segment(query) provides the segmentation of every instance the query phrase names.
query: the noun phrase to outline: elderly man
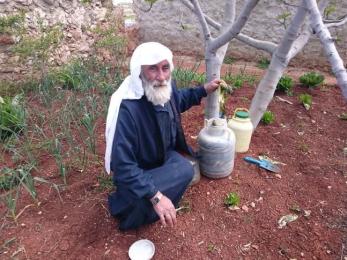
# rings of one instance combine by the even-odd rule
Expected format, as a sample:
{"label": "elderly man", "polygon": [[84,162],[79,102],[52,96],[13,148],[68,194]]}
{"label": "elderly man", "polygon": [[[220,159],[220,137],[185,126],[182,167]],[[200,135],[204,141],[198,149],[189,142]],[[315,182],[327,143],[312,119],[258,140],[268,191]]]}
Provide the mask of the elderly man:
{"label": "elderly man", "polygon": [[175,82],[171,80],[171,74],[173,69],[172,52],[160,43],[148,42],[140,45],[135,49],[130,62],[130,74],[112,96],[108,112],[106,127],[106,143],[105,166],[107,172],[113,171],[113,181],[117,191],[109,195],[109,207],[111,214],[119,219],[119,226],[120,230],[134,229],[144,224],[152,223],[159,219],[163,225],[173,227],[176,223],[176,212],[175,208],[190,182],[193,176],[193,168],[190,162],[181,154],[192,154],[192,150],[186,144],[179,114],[194,105],[199,105],[202,98],[217,89],[221,81],[217,79],[199,87],[177,90]]}

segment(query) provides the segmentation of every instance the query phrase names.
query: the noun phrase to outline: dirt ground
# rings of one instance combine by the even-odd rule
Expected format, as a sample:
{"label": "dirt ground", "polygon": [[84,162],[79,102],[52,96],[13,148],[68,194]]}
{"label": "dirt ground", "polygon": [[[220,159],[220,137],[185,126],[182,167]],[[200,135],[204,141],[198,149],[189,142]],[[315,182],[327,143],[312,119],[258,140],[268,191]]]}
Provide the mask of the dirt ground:
{"label": "dirt ground", "polygon": [[[134,231],[120,232],[117,228],[117,221],[110,216],[107,209],[107,192],[99,191],[97,178],[103,171],[102,165],[96,165],[83,172],[69,172],[68,183],[60,198],[55,190],[43,184],[37,187],[40,202],[39,206],[30,205],[32,202],[29,197],[20,202],[19,209],[29,205],[23,212],[16,224],[8,218],[2,217],[0,229],[0,259],[128,259],[128,248],[137,239],[149,239],[156,245],[154,259],[337,259],[347,259],[347,155],[344,150],[347,146],[347,121],[339,119],[339,115],[347,112],[347,106],[337,85],[331,85],[311,90],[298,86],[294,87],[294,95],[276,94],[269,107],[276,117],[275,123],[268,125],[260,124],[254,133],[249,151],[235,156],[235,168],[229,177],[216,180],[202,177],[200,182],[188,189],[182,201],[189,209],[179,214],[177,226],[173,228],[164,228],[157,222]],[[196,148],[196,138],[203,125],[203,106],[194,108],[183,114],[183,124],[188,142]],[[232,94],[228,100],[227,111],[231,114],[237,107],[248,107],[255,91],[254,86],[243,86]],[[280,162],[281,173],[277,175],[258,168],[243,161],[244,156],[257,156],[262,154]],[[43,166],[39,174],[50,177],[50,181],[60,183],[61,179],[55,167],[54,159],[48,155],[41,158]],[[231,210],[224,206],[224,197],[230,192],[237,192],[241,200],[238,210]],[[313,107],[308,111],[298,102],[298,95],[306,91],[313,96]],[[98,154],[103,158],[105,121],[100,120],[98,130]],[[280,217],[293,213],[297,214],[299,218],[281,229],[277,227]],[[0,213],[4,216],[5,208],[0,204]],[[293,103],[279,101],[278,96]]]}

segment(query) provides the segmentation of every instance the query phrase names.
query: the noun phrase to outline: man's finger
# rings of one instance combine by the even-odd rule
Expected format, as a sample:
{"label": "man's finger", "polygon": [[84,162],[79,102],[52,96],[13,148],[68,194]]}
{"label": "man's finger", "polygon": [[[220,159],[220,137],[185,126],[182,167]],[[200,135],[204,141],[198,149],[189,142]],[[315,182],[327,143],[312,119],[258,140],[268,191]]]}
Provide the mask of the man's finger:
{"label": "man's finger", "polygon": [[173,220],[170,212],[166,212],[164,216],[165,216],[165,218],[167,221],[169,226],[172,227],[173,227]]}
{"label": "man's finger", "polygon": [[164,214],[160,214],[160,216],[159,214],[160,220],[163,226],[166,227],[167,224],[166,223],[165,219]]}

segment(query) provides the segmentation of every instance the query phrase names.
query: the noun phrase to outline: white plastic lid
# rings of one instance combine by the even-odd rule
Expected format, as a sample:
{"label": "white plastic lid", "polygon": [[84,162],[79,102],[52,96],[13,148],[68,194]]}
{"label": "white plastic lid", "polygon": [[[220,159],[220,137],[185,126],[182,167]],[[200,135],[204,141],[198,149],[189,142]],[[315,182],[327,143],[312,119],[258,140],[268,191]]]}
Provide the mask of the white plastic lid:
{"label": "white plastic lid", "polygon": [[142,239],[135,242],[130,246],[129,251],[128,253],[131,260],[150,260],[153,256],[155,252],[155,247],[153,243],[149,240],[145,239]]}

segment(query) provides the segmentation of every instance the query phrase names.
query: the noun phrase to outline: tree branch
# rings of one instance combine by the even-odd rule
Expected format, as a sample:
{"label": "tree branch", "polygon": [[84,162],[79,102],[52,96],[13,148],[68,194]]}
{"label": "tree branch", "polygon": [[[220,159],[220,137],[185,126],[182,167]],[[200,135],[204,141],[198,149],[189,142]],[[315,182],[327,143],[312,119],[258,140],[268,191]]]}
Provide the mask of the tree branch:
{"label": "tree branch", "polygon": [[204,16],[204,14],[201,8],[198,0],[191,0],[193,4],[195,11],[196,14],[198,18],[203,31],[205,40],[207,41],[211,40],[211,35],[210,31],[208,27],[208,25]]}
{"label": "tree branch", "polygon": [[244,6],[243,7],[239,16],[236,21],[231,28],[227,31],[214,40],[211,44],[210,47],[212,51],[216,51],[219,48],[224,45],[231,40],[238,34],[239,34],[241,30],[247,21],[251,12],[257,4],[259,0],[248,0]]}
{"label": "tree branch", "polygon": [[236,39],[246,44],[259,50],[262,50],[267,52],[272,55],[275,51],[277,47],[277,44],[268,41],[264,41],[253,38],[244,34],[240,33],[240,34],[236,36]]}
{"label": "tree branch", "polygon": [[327,28],[333,27],[337,27],[342,25],[346,23],[347,23],[347,15],[343,15],[345,16],[338,18],[340,19],[334,20],[324,20],[324,23]]}

